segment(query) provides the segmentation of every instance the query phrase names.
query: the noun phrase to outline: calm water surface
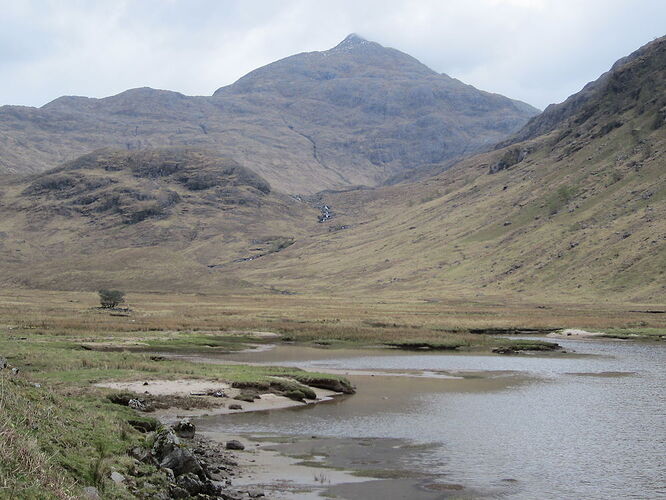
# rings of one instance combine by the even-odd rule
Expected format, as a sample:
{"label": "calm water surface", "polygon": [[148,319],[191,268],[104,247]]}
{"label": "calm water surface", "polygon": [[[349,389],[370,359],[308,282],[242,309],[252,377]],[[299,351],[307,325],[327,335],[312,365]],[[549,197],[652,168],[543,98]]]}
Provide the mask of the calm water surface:
{"label": "calm water surface", "polygon": [[445,379],[349,375],[358,388],[358,394],[334,402],[295,410],[236,415],[204,419],[200,425],[206,430],[311,436],[398,438],[420,443],[437,443],[408,467],[436,473],[444,482],[463,484],[481,497],[528,499],[564,498],[589,499],[626,498],[666,498],[666,345],[619,342],[557,340],[566,348],[588,356],[569,357],[495,356],[431,354],[407,354],[366,351],[307,350],[284,347],[269,352],[236,354],[231,359],[300,366],[307,369],[465,371],[519,372],[524,378],[494,373],[495,379],[507,376],[507,385],[498,388],[463,380],[458,386]]}

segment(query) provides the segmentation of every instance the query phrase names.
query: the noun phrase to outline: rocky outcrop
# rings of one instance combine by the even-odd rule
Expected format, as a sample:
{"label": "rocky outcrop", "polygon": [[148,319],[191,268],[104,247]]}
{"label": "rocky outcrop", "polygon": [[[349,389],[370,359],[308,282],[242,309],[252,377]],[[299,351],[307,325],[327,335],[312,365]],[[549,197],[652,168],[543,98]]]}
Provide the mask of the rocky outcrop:
{"label": "rocky outcrop", "polygon": [[530,154],[531,150],[525,146],[521,148],[514,148],[510,149],[494,164],[489,167],[489,174],[494,174],[511,167],[521,162]]}

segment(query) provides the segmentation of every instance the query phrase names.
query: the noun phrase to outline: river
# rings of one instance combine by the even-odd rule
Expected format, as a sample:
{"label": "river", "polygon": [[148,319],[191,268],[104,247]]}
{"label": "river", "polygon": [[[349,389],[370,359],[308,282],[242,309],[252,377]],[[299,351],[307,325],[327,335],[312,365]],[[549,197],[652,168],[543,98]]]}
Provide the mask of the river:
{"label": "river", "polygon": [[[227,360],[293,365],[314,371],[343,371],[357,386],[359,393],[330,402],[298,409],[203,418],[197,424],[205,431],[311,437],[317,435],[329,446],[336,439],[343,444],[363,439],[378,451],[372,462],[375,468],[398,468],[427,474],[429,484],[441,483],[441,493],[423,493],[423,478],[411,482],[406,492],[383,481],[369,482],[363,487],[331,489],[342,498],[371,498],[374,487],[380,498],[471,498],[550,499],[666,498],[666,345],[596,340],[557,340],[564,347],[576,355],[518,356],[413,353],[379,350],[334,350],[281,346],[269,351],[228,355]],[[387,449],[399,449],[395,440],[412,445],[413,452],[388,454]],[[339,461],[332,465],[354,467]]]}

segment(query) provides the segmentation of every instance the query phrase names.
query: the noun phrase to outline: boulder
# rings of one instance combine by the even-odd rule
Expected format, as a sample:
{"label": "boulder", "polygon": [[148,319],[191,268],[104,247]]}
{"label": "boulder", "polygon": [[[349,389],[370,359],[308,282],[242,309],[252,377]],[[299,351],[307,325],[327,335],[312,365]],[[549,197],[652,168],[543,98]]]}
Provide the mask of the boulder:
{"label": "boulder", "polygon": [[182,447],[178,436],[170,429],[162,428],[157,434],[152,449],[152,453],[160,467],[171,469],[176,477],[191,472],[202,478],[207,477],[200,463],[189,449]]}
{"label": "boulder", "polygon": [[228,408],[231,410],[242,410],[242,406],[239,404],[237,404],[233,403],[235,404],[230,404]]}
{"label": "boulder", "polygon": [[178,437],[188,439],[192,439],[195,434],[195,427],[189,419],[183,419],[175,425],[173,428]]}
{"label": "boulder", "polygon": [[185,490],[192,496],[194,496],[202,492],[204,485],[200,479],[195,475],[191,473],[187,473],[178,477],[176,481],[177,486]]}
{"label": "boulder", "polygon": [[0,369],[3,369],[7,367],[8,366],[7,361],[4,357],[0,357]]}
{"label": "boulder", "polygon": [[240,441],[236,440],[231,440],[227,442],[226,443],[226,449],[233,450],[243,450],[246,448],[245,447]]}
{"label": "boulder", "polygon": [[116,471],[112,471],[110,475],[111,480],[115,483],[117,484],[121,484],[125,481],[125,477],[121,474]]}
{"label": "boulder", "polygon": [[130,399],[128,403],[128,406],[133,409],[140,411],[145,411],[147,408],[145,404],[141,400],[137,399]]}

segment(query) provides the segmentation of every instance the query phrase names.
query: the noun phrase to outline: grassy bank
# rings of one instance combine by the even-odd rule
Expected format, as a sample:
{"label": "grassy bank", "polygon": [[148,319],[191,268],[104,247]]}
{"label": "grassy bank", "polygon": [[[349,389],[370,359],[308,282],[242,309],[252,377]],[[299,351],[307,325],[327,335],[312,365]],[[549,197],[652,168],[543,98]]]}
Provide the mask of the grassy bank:
{"label": "grassy bank", "polygon": [[[0,461],[0,498],[13,499],[62,499],[79,498],[85,486],[94,486],[105,498],[114,499],[136,498],[133,492],[140,491],[147,495],[158,490],[166,481],[166,476],[154,467],[136,463],[126,452],[137,446],[144,446],[145,437],[127,422],[136,417],[130,408],[115,405],[95,394],[78,393],[74,390],[59,390],[37,385],[29,378],[3,370],[0,374],[0,447],[3,451],[3,457]],[[108,478],[112,470],[133,478],[129,487],[119,487]]]}

